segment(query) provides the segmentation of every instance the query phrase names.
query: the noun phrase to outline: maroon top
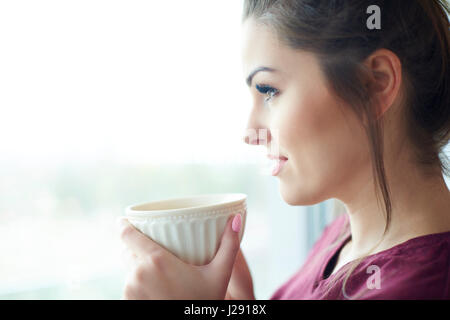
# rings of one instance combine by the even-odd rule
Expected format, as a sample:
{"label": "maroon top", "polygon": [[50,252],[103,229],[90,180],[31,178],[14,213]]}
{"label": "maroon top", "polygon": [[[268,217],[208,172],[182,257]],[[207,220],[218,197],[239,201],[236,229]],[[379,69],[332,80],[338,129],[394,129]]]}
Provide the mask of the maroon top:
{"label": "maroon top", "polygon": [[[319,299],[450,299],[450,231],[446,232],[426,235],[414,238],[381,252],[365,257],[351,274],[345,285],[345,293],[343,293],[342,284],[347,272],[339,272],[328,276],[335,264],[338,253],[343,246],[352,237],[349,235],[330,251],[326,249],[338,238],[348,221],[347,213],[337,218],[326,228],[319,240],[315,243],[304,264],[293,276],[274,293],[270,299],[308,299],[312,300]],[[327,294],[326,285],[332,280],[338,280]],[[340,270],[344,271],[348,270],[352,263],[347,263]]]}

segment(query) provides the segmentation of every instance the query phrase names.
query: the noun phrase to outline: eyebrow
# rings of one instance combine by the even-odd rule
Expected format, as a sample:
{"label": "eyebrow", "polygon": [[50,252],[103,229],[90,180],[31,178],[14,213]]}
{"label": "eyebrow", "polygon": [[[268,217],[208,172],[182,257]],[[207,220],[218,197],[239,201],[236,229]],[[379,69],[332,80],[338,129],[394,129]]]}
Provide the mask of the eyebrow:
{"label": "eyebrow", "polygon": [[246,80],[247,85],[250,87],[252,82],[253,77],[259,72],[264,72],[262,71],[270,72],[274,72],[278,70],[271,68],[262,66],[255,69],[255,70],[250,73]]}

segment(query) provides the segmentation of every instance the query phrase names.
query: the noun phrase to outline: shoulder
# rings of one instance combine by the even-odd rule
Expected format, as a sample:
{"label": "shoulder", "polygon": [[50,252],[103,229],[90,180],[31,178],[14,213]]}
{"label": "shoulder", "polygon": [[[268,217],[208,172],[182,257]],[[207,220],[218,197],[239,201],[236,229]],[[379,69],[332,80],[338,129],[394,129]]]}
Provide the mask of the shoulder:
{"label": "shoulder", "polygon": [[339,232],[347,225],[348,221],[348,217],[346,213],[343,213],[338,216],[330,223],[324,228],[323,234],[334,233]]}
{"label": "shoulder", "polygon": [[347,214],[342,214],[337,217],[324,228],[320,236],[312,246],[306,259],[307,262],[314,258],[317,258],[318,255],[322,256],[325,253],[334,248],[339,244],[338,240],[342,241],[345,239],[339,239],[345,233],[348,220]]}
{"label": "shoulder", "polygon": [[310,250],[301,268],[294,274],[272,295],[270,299],[289,299],[295,296],[297,300],[298,296],[306,297],[310,297],[310,293],[308,288],[311,288],[313,282],[316,278],[318,273],[321,268],[328,251],[324,249],[329,247],[331,243],[335,241],[341,232],[346,222],[346,214],[342,214],[335,219],[325,227],[321,235]]}
{"label": "shoulder", "polygon": [[310,248],[305,260],[305,264],[317,258],[318,255],[322,256],[323,253],[327,252],[332,249],[337,245],[337,241],[341,235],[342,235],[348,219],[347,214],[342,214],[337,217],[325,227],[319,237]]}
{"label": "shoulder", "polygon": [[366,298],[369,299],[450,299],[450,232],[446,233],[425,236],[412,239],[380,254],[372,256],[364,262],[362,272],[368,274],[363,278],[365,287],[369,287],[371,281],[378,277],[379,281],[379,286],[367,291]]}
{"label": "shoulder", "polygon": [[319,239],[316,244],[317,245],[325,245],[325,246],[335,241],[343,232],[346,227],[348,222],[348,218],[347,214],[341,214],[325,227]]}

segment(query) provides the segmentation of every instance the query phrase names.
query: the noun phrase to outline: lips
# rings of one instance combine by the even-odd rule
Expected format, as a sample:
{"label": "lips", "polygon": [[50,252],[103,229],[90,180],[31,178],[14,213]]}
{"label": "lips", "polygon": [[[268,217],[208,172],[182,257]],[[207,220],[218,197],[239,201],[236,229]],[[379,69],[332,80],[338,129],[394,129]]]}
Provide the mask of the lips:
{"label": "lips", "polygon": [[272,160],[288,160],[288,158],[284,156],[279,155],[277,156],[269,154],[268,153],[267,157]]}
{"label": "lips", "polygon": [[275,162],[273,165],[271,174],[274,176],[278,175],[278,174],[284,166],[288,160],[288,158],[284,156],[280,155],[275,156],[277,155],[267,154],[268,158],[275,161]]}

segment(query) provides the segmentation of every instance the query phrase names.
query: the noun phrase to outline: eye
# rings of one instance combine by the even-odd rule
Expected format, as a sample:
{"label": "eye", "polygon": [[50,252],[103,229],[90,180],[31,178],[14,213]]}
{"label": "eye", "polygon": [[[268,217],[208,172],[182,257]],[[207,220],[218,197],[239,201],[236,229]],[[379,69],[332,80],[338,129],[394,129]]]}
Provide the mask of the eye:
{"label": "eye", "polygon": [[260,93],[264,94],[268,95],[267,96],[264,101],[267,102],[273,98],[273,97],[279,93],[279,92],[277,89],[267,85],[260,85],[256,84],[255,87]]}

